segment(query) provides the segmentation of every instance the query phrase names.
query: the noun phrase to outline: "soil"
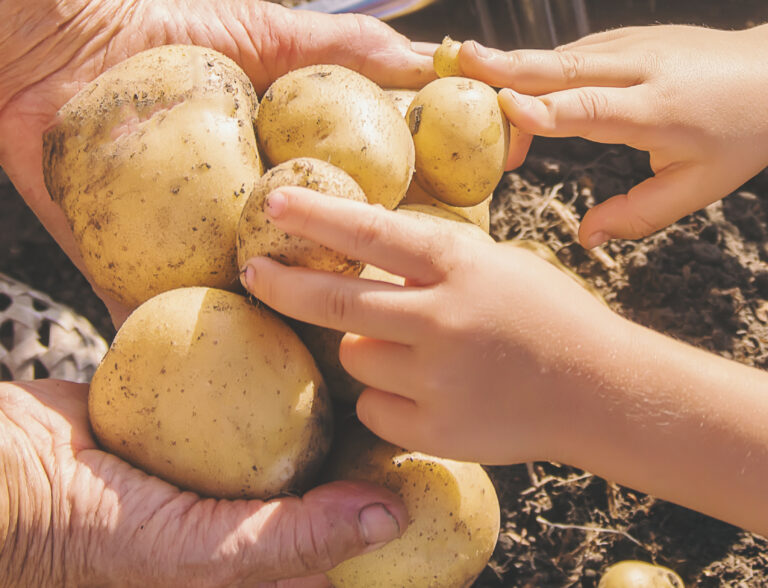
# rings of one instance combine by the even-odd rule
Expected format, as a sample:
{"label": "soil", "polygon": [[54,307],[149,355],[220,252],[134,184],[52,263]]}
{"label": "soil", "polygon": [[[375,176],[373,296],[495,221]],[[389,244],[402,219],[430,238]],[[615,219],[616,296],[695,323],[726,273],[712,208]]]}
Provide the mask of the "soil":
{"label": "soil", "polygon": [[[628,189],[651,174],[647,155],[622,146],[596,144],[577,139],[551,140],[537,138],[523,167],[505,175],[494,196],[492,207],[492,233],[496,239],[532,238],[550,246],[562,262],[582,276],[601,293],[615,311],[646,326],[728,358],[762,368],[768,368],[768,170],[723,200],[687,217],[664,230],[640,241],[612,241],[598,257],[587,254],[574,240],[573,223],[593,204]],[[577,469],[548,462],[488,468],[498,492],[502,508],[501,536],[491,562],[475,584],[475,588],[596,586],[604,567],[627,558],[661,563],[679,572],[687,586],[768,586],[768,540],[700,514],[613,483]],[[86,316],[108,340],[115,334],[105,309],[78,272],[21,201],[10,183],[0,176],[0,271],[23,281]],[[709,14],[724,4],[735,9],[719,16],[747,22],[767,18],[765,4],[736,1],[730,3],[696,3],[700,14]],[[638,10],[656,3],[635,2],[623,14],[628,19],[617,24],[636,23]],[[403,32],[420,31],[418,18],[401,22]],[[439,19],[436,26],[458,38],[468,38],[450,30]]]}

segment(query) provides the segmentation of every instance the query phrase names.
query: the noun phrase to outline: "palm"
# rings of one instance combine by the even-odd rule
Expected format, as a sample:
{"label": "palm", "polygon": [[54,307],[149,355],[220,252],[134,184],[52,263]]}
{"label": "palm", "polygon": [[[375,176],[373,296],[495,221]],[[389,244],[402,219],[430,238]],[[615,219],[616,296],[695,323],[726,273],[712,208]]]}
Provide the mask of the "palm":
{"label": "palm", "polygon": [[[229,55],[244,68],[260,94],[277,77],[291,69],[312,63],[338,63],[355,69],[386,86],[415,87],[431,79],[431,58],[412,53],[408,40],[386,26],[371,19],[348,15],[341,17],[289,11],[270,3],[248,3],[240,0],[201,2],[184,12],[166,2],[134,3],[99,0],[87,4],[104,6],[102,12],[109,12],[111,4],[115,4],[112,22],[95,16],[75,31],[59,33],[56,49],[62,55],[71,57],[58,70],[46,71],[47,62],[32,63],[29,79],[40,80],[30,85],[21,84],[0,115],[0,164],[44,225],[78,266],[82,267],[72,235],[60,209],[51,202],[42,178],[42,133],[52,124],[57,110],[84,85],[112,65],[139,51],[162,44],[189,43],[207,46]],[[105,299],[118,324],[124,317],[126,310]],[[119,25],[113,24],[119,13],[126,13]],[[85,41],[107,35],[108,41]]]}

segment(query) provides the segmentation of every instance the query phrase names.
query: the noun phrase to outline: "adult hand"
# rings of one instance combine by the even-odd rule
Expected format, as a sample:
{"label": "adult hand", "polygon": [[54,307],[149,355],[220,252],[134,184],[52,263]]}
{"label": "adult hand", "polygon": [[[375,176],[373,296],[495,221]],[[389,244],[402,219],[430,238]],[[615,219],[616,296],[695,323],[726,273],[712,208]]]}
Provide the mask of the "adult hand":
{"label": "adult hand", "polygon": [[[275,3],[237,0],[202,0],[191,4],[175,0],[68,0],[62,3],[51,0],[5,0],[0,7],[0,164],[36,215],[82,271],[83,267],[71,232],[61,210],[51,202],[42,178],[42,133],[51,125],[57,110],[83,86],[111,66],[140,51],[159,45],[179,43],[207,46],[228,55],[241,65],[255,85],[257,92],[262,93],[272,81],[289,70],[315,63],[334,63],[350,67],[386,87],[418,87],[433,78],[431,57],[415,52],[406,38],[374,18],[356,15],[328,15],[288,10]],[[124,320],[127,310],[102,294],[117,326]]]}
{"label": "adult hand", "polygon": [[579,236],[586,248],[596,246],[610,238],[636,238],[647,235],[726,195],[768,166],[768,25],[735,32],[684,26],[633,27],[598,33],[552,51],[528,50],[505,52],[490,50],[471,42],[464,43],[459,54],[462,70],[468,75],[508,89],[500,92],[500,102],[510,120],[524,132],[553,137],[579,136],[602,143],[621,143],[650,152],[650,162],[655,176],[591,209],[583,219]]}
{"label": "adult hand", "polygon": [[[315,488],[301,497],[286,497],[268,501],[216,500],[186,492],[138,470],[114,456],[97,449],[87,422],[86,385],[41,379],[31,383],[0,384],[0,465],[4,473],[0,497],[0,563],[3,570],[3,584],[19,587],[56,586],[248,586],[328,586],[323,571],[350,557],[377,547],[404,531],[408,518],[400,501],[388,492],[364,483],[338,482]],[[307,576],[299,580],[282,582],[277,580],[294,576]]]}
{"label": "adult hand", "polygon": [[244,285],[260,300],[280,312],[300,320],[347,332],[340,346],[340,359],[347,372],[368,386],[357,402],[358,418],[376,434],[397,445],[443,457],[499,464],[562,457],[563,436],[573,433],[587,383],[601,367],[594,359],[611,352],[611,345],[623,332],[620,319],[567,275],[527,250],[487,241],[372,206],[324,196],[302,188],[284,188],[269,197],[267,209],[273,223],[286,232],[305,237],[407,279],[405,287],[280,264],[268,258],[254,258],[245,266]]}

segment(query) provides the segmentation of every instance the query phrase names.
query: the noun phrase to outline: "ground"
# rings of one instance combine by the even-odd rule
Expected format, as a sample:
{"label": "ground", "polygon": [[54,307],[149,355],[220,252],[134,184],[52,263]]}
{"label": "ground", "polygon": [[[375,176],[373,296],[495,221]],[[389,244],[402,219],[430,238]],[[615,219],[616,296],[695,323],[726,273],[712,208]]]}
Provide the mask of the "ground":
{"label": "ground", "polygon": [[[762,368],[768,368],[768,170],[722,201],[681,220],[665,230],[640,241],[615,241],[604,247],[601,256],[589,255],[574,242],[573,223],[594,203],[624,191],[650,174],[647,155],[624,147],[600,145],[576,139],[558,140],[536,139],[523,167],[504,176],[492,204],[492,233],[497,239],[532,238],[550,246],[562,261],[594,286],[615,311],[647,326],[723,356]],[[615,484],[574,468],[544,462],[489,469],[502,505],[502,530],[494,556],[474,587],[523,586],[540,587],[595,586],[605,566],[628,557],[657,562],[675,569],[689,586],[768,586],[768,540],[686,509]],[[0,179],[0,271],[18,278],[87,316],[108,340],[114,333],[104,308],[83,279],[27,209],[10,184]],[[766,8],[755,3],[732,1],[731,19],[764,18]],[[405,32],[419,26],[417,20],[401,23]],[[710,13],[727,3],[708,3]]]}

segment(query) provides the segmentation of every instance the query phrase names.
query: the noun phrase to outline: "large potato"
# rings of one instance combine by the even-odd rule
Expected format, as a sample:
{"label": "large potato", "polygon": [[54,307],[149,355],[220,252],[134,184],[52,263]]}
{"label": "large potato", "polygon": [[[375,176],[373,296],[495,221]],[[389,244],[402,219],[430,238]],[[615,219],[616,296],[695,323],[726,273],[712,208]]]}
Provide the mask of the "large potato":
{"label": "large potato", "polygon": [[378,550],[344,561],[326,574],[335,588],[386,588],[411,586],[421,588],[463,588],[469,586],[484,568],[493,552],[499,534],[500,510],[495,489],[483,468],[477,464],[441,459],[399,448],[381,440],[359,425],[354,425],[337,437],[332,453],[324,469],[323,477],[334,480],[363,480],[384,486],[401,497],[410,515],[409,526],[402,536]]}
{"label": "large potato", "polygon": [[400,114],[401,114],[404,118],[413,99],[418,92],[418,90],[404,89],[388,89],[384,92],[392,101]]}
{"label": "large potato", "polygon": [[252,257],[266,255],[287,265],[296,265],[321,270],[350,274],[358,274],[362,268],[362,263],[307,239],[287,234],[270,221],[264,210],[265,198],[275,189],[286,186],[297,186],[309,188],[333,196],[367,203],[367,198],[357,183],[344,171],[326,162],[310,158],[297,158],[283,163],[271,169],[259,179],[243,210],[238,227],[237,255],[239,267],[243,266]]}
{"label": "large potato", "polygon": [[136,309],[122,326],[92,380],[88,402],[89,414],[95,435],[106,449],[154,475],[201,494],[225,498],[266,498],[285,491],[301,489],[314,474],[329,449],[332,425],[330,406],[321,376],[310,354],[290,328],[268,310],[250,304],[243,296],[220,290],[201,287],[176,289],[154,297]]}
{"label": "large potato", "polygon": [[130,308],[161,292],[183,286],[201,285],[228,288],[237,283],[235,229],[245,202],[262,170],[253,125],[258,105],[253,87],[244,72],[231,60],[212,50],[189,46],[165,46],[140,53],[112,67],[77,94],[59,112],[57,124],[44,136],[44,175],[47,188],[68,219],[87,268],[95,283]]}
{"label": "large potato", "polygon": [[499,106],[496,91],[482,82],[462,77],[445,77],[431,82],[422,89],[413,100],[406,115],[416,150],[415,180],[434,197],[452,206],[473,206],[487,198],[494,190],[502,176],[506,162],[510,138],[509,125]]}
{"label": "large potato", "polygon": [[292,71],[277,79],[270,87],[262,99],[257,122],[258,141],[266,158],[274,165],[299,157],[311,157],[327,161],[346,171],[361,187],[371,203],[379,203],[392,210],[403,197],[413,175],[414,147],[407,125],[395,106],[380,87],[360,74],[338,65],[315,65]]}

